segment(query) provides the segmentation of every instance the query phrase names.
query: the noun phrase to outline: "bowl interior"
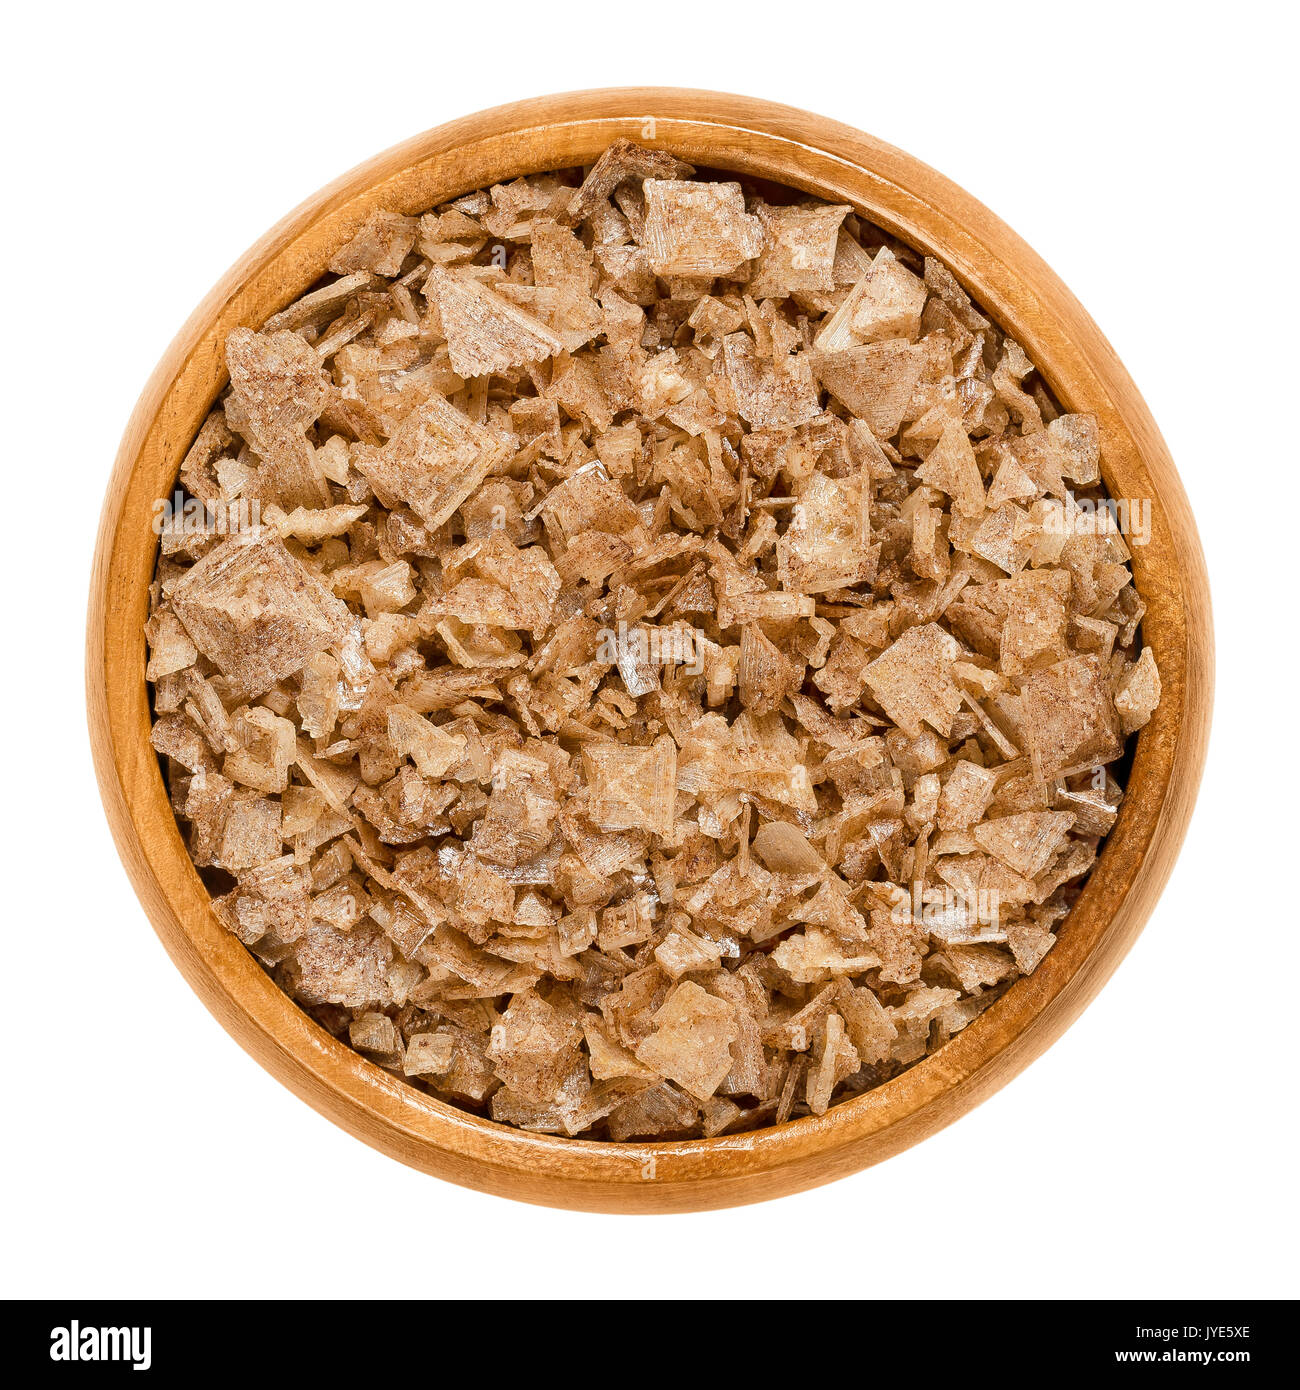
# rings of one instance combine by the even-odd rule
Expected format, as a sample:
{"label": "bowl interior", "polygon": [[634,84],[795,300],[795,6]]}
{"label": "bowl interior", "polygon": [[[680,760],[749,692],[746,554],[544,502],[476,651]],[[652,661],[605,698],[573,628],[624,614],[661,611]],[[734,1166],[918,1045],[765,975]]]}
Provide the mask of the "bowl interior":
{"label": "bowl interior", "polygon": [[[87,675],[93,741],[106,809],[136,890],[171,955],[223,1026],[291,1089],[363,1139],[408,1163],[458,1182],[535,1201],[597,1209],[664,1211],[756,1200],[840,1176],[891,1154],[947,1123],[998,1087],[1057,1037],[1103,983],[1138,933],[1173,863],[1191,808],[1208,731],[1210,656],[1208,593],[1196,533],[1176,474],[1150,414],[1100,332],[1048,268],[986,209],[932,170],[863,134],[790,108],[720,94],[634,89],[545,98],[483,113],[421,135],[344,176],[281,222],[228,273],[190,319],[149,383],[124,438],[105,506],[92,592]],[[1065,410],[1094,412],[1101,431],[1103,477],[1112,497],[1152,499],[1151,543],[1133,549],[1133,580],[1147,607],[1142,630],[1163,675],[1162,703],[1136,743],[1122,810],[1079,899],[1046,959],[944,1048],[880,1087],[815,1117],[735,1136],[673,1143],[601,1143],[530,1134],[471,1116],[413,1089],[353,1052],[311,1021],[217,922],[182,841],[151,746],[143,628],[158,542],[149,524],[154,499],[170,495],[186,447],[225,383],[221,344],[237,325],[257,326],[313,285],[337,248],[376,207],[411,213],[517,175],[587,164],[620,135],[668,150],[692,163],[767,180],[853,207],[889,232],[945,261],[979,305],[1020,341]]]}

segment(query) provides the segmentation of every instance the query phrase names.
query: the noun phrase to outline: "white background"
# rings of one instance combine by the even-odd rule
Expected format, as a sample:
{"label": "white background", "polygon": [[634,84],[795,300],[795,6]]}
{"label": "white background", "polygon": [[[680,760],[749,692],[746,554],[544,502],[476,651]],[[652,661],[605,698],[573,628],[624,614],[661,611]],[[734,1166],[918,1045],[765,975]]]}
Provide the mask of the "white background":
{"label": "white background", "polygon": [[[604,1296],[600,1269],[617,1259],[620,1291],[659,1296],[1295,1296],[1296,766],[1296,351],[1294,21],[1282,5],[1080,5],[646,4],[244,4],[24,6],[6,21],[4,279],[4,787],[3,1040],[6,1131],[0,1151],[3,1293],[23,1295]],[[117,443],[137,394],[173,334],[210,285],[275,219],[345,169],[415,132],[486,106],[550,91],[637,83],[742,91],[822,112],[899,145],[967,187],[1027,239],[1075,291],[1113,342],[1162,426],[1198,515],[1215,593],[1219,668],[1215,734],[1198,810],[1176,872],[1143,936],[1100,998],[1046,1056],[971,1116],[884,1166],[777,1204],[686,1217],[616,1218],[534,1209],[438,1183],[369,1150],[301,1104],[250,1060],[208,1015],[165,956],[129,886],[102,818],[84,727],[81,644],[94,526]]]}

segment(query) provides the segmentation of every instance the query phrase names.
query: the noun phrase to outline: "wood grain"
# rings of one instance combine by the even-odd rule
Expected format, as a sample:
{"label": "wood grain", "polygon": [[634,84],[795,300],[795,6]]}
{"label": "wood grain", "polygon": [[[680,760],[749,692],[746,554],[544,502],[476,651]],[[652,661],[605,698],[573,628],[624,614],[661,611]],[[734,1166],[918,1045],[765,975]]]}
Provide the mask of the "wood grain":
{"label": "wood grain", "polygon": [[[88,621],[87,694],[93,749],[105,808],[124,863],[148,916],[177,966],[219,1021],[258,1061],[306,1101],[366,1142],[416,1168],[471,1187],[543,1204],[619,1212],[679,1212],[762,1200],[829,1181],[891,1156],[955,1120],[1004,1084],[1059,1036],[1108,978],[1140,932],[1170,873],[1192,810],[1206,750],[1212,697],[1212,636],[1208,582],[1195,525],[1167,447],[1139,393],[1096,325],[1040,258],[979,202],[920,162],[858,131],[798,110],[750,98],[708,92],[647,88],[573,93],[499,107],[429,131],[350,172],[285,218],[238,262],[190,317],[152,376],[129,423],[110,481],[99,534]],[[1021,342],[1067,410],[1095,412],[1101,428],[1104,479],[1113,497],[1152,499],[1152,537],[1133,557],[1134,582],[1147,605],[1143,631],[1164,680],[1161,706],[1138,738],[1128,795],[1084,892],[1047,959],[942,1050],[883,1086],[827,1113],[745,1135],[675,1143],[615,1145],[528,1134],[467,1115],[411,1088],[326,1034],[274,985],[237,940],[219,927],[180,836],[151,746],[142,630],[156,553],[151,504],[171,492],[184,451],[225,382],[220,345],[234,326],[260,324],[319,278],[333,250],[378,206],[410,213],[505,178],[590,162],[619,135],[665,149],[691,162],[770,179],[855,208],[907,242],[941,256],[983,308]]]}

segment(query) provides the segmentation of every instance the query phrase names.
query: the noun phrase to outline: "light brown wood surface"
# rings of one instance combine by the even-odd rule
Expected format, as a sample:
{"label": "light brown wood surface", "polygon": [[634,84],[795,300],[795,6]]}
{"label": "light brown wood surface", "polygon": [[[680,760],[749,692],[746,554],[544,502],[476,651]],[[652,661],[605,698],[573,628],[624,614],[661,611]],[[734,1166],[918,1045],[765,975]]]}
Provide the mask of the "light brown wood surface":
{"label": "light brown wood surface", "polygon": [[[1004,1084],[1059,1036],[1109,977],[1142,928],[1173,866],[1192,810],[1205,754],[1212,696],[1212,634],[1207,576],[1195,525],[1167,448],[1139,393],[1096,325],[1038,256],[976,200],[920,162],[858,131],[798,110],[750,98],[676,89],[621,89],[545,97],[479,113],[418,136],[347,174],[285,218],[234,266],[188,320],[148,383],[126,431],[109,485],[99,535],[88,623],[87,690],[92,742],[105,809],[124,862],[149,918],[181,972],[226,1029],[292,1091],[367,1143],[419,1169],[468,1186],[533,1202],[603,1211],[668,1212],[758,1201],[825,1182],[887,1158],[950,1123]],[[170,495],[185,450],[225,381],[221,346],[231,328],[257,325],[305,291],[324,271],[331,254],[377,206],[412,213],[460,194],[521,174],[589,163],[619,135],[668,150],[692,163],[767,178],[855,208],[905,241],[941,256],[983,308],[1020,341],[1067,410],[1095,412],[1100,424],[1104,478],[1112,497],[1152,499],[1152,541],[1133,552],[1134,582],[1148,606],[1143,629],[1162,673],[1163,702],[1138,739],[1127,798],[1082,896],[1045,961],[943,1049],[881,1087],[818,1116],[743,1135],[673,1143],[597,1143],[525,1133],[470,1116],[407,1086],[327,1034],[274,985],[240,943],[219,926],[182,841],[151,746],[143,632],[157,541],[150,524],[154,499]],[[1142,1084],[1140,1057],[1117,1085]]]}

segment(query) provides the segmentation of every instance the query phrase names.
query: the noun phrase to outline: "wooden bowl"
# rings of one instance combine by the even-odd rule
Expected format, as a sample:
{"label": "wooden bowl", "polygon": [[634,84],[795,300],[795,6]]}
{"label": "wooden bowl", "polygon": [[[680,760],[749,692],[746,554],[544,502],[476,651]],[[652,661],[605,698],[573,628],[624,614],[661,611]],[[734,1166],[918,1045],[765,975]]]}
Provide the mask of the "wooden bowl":
{"label": "wooden bowl", "polygon": [[[702,1209],[762,1200],[823,1183],[889,1157],[949,1123],[991,1094],[1052,1043],[1098,991],[1136,938],[1168,877],[1191,814],[1207,743],[1212,689],[1212,636],[1207,578],[1196,529],[1165,443],[1137,390],[1092,320],[1046,265],[984,206],[917,160],[850,128],[792,108],[736,96],[672,89],[624,89],[548,97],[492,109],[422,134],[345,175],[270,230],[217,285],[185,325],[145,388],[122,442],[103,511],[90,601],[87,679],[90,725],[101,792],[120,853],[153,926],[189,984],[237,1041],[295,1093],[367,1143],[419,1169],[467,1186],[544,1204],[603,1211],[656,1212]],[[181,839],[152,748],[142,632],[158,543],[150,524],[154,499],[170,495],[186,448],[225,382],[221,344],[236,325],[256,326],[307,290],[366,214],[379,207],[413,213],[480,187],[528,173],[588,163],[620,135],[661,147],[693,163],[775,181],[854,208],[909,243],[940,256],[983,309],[1020,341],[1066,410],[1094,412],[1100,424],[1104,478],[1113,497],[1152,499],[1152,536],[1132,554],[1135,585],[1148,606],[1143,631],[1161,670],[1164,698],[1137,741],[1128,789],[1117,823],[1051,954],[948,1045],[887,1084],[817,1116],[730,1137],[666,1143],[598,1143],[527,1133],[473,1117],[408,1086],[327,1034],[276,987],[238,940],[220,927]]]}

